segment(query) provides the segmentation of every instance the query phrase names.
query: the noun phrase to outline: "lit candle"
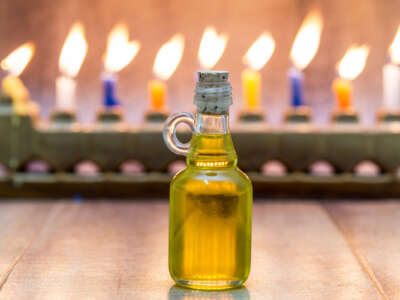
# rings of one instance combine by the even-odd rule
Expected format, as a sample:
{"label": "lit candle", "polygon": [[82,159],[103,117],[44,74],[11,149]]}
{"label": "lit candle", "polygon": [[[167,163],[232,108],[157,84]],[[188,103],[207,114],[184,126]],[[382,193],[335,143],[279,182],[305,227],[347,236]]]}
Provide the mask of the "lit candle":
{"label": "lit candle", "polygon": [[275,47],[275,41],[269,33],[263,33],[253,44],[248,50],[243,58],[243,62],[249,67],[242,72],[242,80],[243,96],[248,110],[256,110],[260,108],[261,80],[261,75],[259,71],[268,61],[272,55],[274,51]]}
{"label": "lit candle", "polygon": [[351,81],[355,79],[364,69],[369,52],[369,48],[364,45],[362,46],[351,46],[347,51],[344,56],[341,60],[338,65],[338,70],[339,78],[335,79],[333,83],[332,88],[334,92],[336,97],[338,110],[342,112],[348,112],[352,110],[352,86]]}
{"label": "lit candle", "polygon": [[198,60],[200,65],[202,69],[211,70],[215,66],[222,56],[225,50],[228,39],[228,35],[221,33],[219,35],[213,27],[207,27],[204,32],[201,40],[198,52]]}
{"label": "lit candle", "polygon": [[2,80],[2,88],[4,93],[12,98],[13,102],[13,106],[17,113],[21,114],[32,113],[37,113],[38,109],[37,105],[30,100],[30,96],[28,91],[18,76],[21,74],[30,61],[33,55],[34,51],[34,45],[31,43],[25,43],[9,54],[6,58],[1,61],[1,68],[9,74]]}
{"label": "lit candle", "polygon": [[61,75],[56,80],[56,110],[61,111],[74,112],[76,106],[75,102],[76,82],[74,78],[78,73],[86,55],[88,46],[85,39],[83,26],[79,23],[75,23],[72,27],[64,43],[59,60],[59,68]]}
{"label": "lit candle", "polygon": [[104,71],[102,75],[104,102],[104,107],[107,109],[111,109],[119,106],[120,102],[117,100],[115,91],[117,79],[116,73],[118,72],[128,65],[136,56],[140,48],[140,43],[137,41],[129,41],[129,34],[127,26],[121,23],[116,25],[109,34],[104,62]]}
{"label": "lit candle", "polygon": [[304,78],[303,71],[309,64],[315,55],[319,47],[320,38],[323,26],[322,17],[318,11],[311,11],[302,24],[297,34],[291,50],[290,55],[293,65],[289,70],[288,74],[291,90],[291,103],[294,108],[304,105],[303,92],[303,84]]}
{"label": "lit candle", "polygon": [[154,63],[153,69],[153,73],[157,79],[150,80],[148,86],[150,106],[151,111],[155,111],[162,112],[166,110],[167,85],[166,85],[165,81],[169,79],[176,69],[181,59],[183,54],[184,44],[184,37],[180,34],[176,34],[167,42],[160,48],[156,56]]}
{"label": "lit candle", "polygon": [[389,49],[390,62],[384,65],[383,70],[383,105],[386,111],[396,110],[400,110],[400,62],[400,26],[399,26],[395,37]]}

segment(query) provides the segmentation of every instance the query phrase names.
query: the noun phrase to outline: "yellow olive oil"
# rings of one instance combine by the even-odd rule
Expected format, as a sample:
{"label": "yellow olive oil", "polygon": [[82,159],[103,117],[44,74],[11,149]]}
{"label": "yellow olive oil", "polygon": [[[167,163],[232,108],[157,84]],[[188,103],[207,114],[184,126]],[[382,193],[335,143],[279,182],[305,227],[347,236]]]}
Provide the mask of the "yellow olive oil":
{"label": "yellow olive oil", "polygon": [[171,183],[170,198],[169,258],[169,270],[172,277],[179,285],[193,288],[206,289],[224,289],[240,286],[247,279],[250,270],[251,244],[252,185],[247,176],[237,168],[237,158],[233,145],[230,134],[205,134],[195,133],[192,139],[187,157],[187,168],[176,175]]}

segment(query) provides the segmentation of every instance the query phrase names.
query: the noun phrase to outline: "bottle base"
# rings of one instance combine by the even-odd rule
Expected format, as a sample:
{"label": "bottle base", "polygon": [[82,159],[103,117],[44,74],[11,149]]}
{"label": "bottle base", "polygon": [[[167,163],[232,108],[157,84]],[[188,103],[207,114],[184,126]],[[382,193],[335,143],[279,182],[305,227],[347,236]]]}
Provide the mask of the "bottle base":
{"label": "bottle base", "polygon": [[205,290],[221,290],[232,289],[237,288],[242,286],[245,280],[231,280],[215,281],[193,280],[187,280],[175,279],[175,281],[178,286],[192,289]]}

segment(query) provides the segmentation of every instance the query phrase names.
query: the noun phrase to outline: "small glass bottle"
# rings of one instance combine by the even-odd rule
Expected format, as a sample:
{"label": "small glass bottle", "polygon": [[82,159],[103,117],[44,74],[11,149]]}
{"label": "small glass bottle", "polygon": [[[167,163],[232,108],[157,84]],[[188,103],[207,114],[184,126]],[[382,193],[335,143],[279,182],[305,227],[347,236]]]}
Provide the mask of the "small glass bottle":
{"label": "small glass bottle", "polygon": [[[243,284],[249,275],[251,254],[251,223],[252,201],[252,185],[249,179],[237,166],[237,157],[230,134],[228,121],[229,107],[232,103],[231,85],[228,81],[229,72],[217,71],[201,71],[198,75],[194,102],[197,106],[197,113],[195,117],[188,113],[179,113],[171,116],[166,122],[164,129],[164,140],[171,151],[177,154],[186,156],[187,167],[176,175],[171,182],[170,191],[169,254],[169,267],[170,275],[178,285],[199,289],[224,289],[237,287]],[[183,122],[190,126],[193,132],[192,140],[186,144],[181,143],[175,136],[176,126]]]}

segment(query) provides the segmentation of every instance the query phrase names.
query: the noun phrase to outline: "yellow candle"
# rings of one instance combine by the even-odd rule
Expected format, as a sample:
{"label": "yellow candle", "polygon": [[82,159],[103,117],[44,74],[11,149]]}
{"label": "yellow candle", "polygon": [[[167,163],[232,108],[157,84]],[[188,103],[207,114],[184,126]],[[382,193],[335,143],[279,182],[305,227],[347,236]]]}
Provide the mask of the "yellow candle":
{"label": "yellow candle", "polygon": [[249,69],[245,69],[242,73],[242,81],[243,95],[245,103],[246,104],[248,109],[256,109],[260,107],[261,77],[260,72]]}
{"label": "yellow candle", "polygon": [[148,86],[149,97],[151,108],[152,110],[161,111],[165,110],[166,108],[166,104],[167,86],[163,81],[157,80],[150,80]]}
{"label": "yellow candle", "polygon": [[29,100],[29,93],[28,91],[22,82],[17,76],[9,75],[4,78],[2,82],[2,87],[4,94],[5,94],[11,97],[14,103],[18,104],[22,104],[28,100]]}
{"label": "yellow candle", "polygon": [[38,112],[38,106],[30,100],[29,92],[28,91],[18,76],[21,74],[31,59],[33,55],[34,49],[34,45],[30,43],[25,43],[9,54],[6,58],[2,60],[0,64],[2,69],[10,74],[4,78],[2,82],[2,87],[4,94],[5,94],[12,98],[14,110],[19,114],[36,113]]}
{"label": "yellow candle", "polygon": [[337,102],[338,108],[339,110],[344,111],[348,111],[352,106],[352,87],[350,81],[340,78],[338,78],[334,80],[332,88],[335,94]]}

